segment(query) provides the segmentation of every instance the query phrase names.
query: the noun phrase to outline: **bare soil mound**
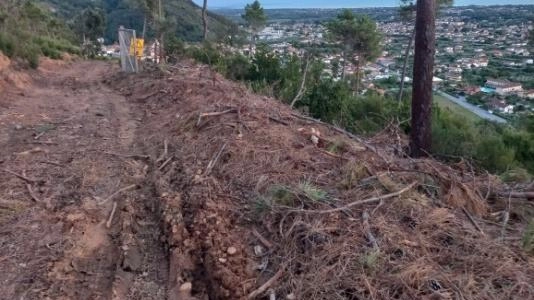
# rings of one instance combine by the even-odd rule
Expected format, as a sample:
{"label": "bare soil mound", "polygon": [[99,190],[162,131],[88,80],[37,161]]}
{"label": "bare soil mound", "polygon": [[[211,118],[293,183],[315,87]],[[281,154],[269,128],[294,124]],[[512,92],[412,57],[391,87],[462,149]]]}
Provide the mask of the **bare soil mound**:
{"label": "bare soil mound", "polygon": [[114,77],[108,80],[145,114],[137,143],[150,157],[157,158],[153,182],[161,199],[161,213],[170,255],[169,298],[178,290],[200,299],[237,299],[269,297],[284,299],[531,299],[534,295],[534,260],[521,249],[521,237],[533,210],[532,203],[519,199],[493,197],[493,191],[506,188],[495,178],[485,174],[477,174],[469,164],[446,165],[431,159],[411,159],[401,153],[407,139],[394,128],[389,128],[373,139],[366,141],[335,128],[300,115],[275,100],[252,94],[242,86],[225,80],[205,67],[186,63],[166,70],[150,71],[140,75]]}

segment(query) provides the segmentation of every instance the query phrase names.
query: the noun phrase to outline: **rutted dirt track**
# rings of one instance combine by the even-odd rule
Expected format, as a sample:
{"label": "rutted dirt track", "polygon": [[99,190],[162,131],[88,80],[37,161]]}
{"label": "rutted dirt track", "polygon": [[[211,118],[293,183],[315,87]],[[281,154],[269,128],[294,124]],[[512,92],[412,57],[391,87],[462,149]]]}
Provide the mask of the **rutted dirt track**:
{"label": "rutted dirt track", "polygon": [[[166,251],[162,242],[153,185],[149,181],[151,169],[148,160],[143,157],[126,156],[139,151],[134,146],[137,129],[141,126],[140,117],[131,111],[126,99],[102,83],[102,78],[117,70],[109,63],[89,62],[78,62],[62,66],[52,65],[40,71],[31,84],[22,89],[9,89],[2,95],[0,121],[0,191],[0,205],[2,221],[0,232],[0,247],[2,299],[165,299],[168,280],[168,264]],[[14,173],[25,176],[28,180],[21,179]],[[114,216],[110,219],[111,212],[116,204]]]}

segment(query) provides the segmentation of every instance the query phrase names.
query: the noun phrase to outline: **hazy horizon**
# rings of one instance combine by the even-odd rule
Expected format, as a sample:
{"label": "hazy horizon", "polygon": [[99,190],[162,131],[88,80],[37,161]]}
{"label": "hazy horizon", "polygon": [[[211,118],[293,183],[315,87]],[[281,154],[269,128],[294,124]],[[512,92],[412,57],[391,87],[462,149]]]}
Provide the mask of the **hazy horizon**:
{"label": "hazy horizon", "polygon": [[[380,1],[378,6],[376,0],[310,0],[298,2],[277,0],[260,0],[263,7],[267,9],[280,8],[358,8],[381,7],[395,7],[399,5],[400,1],[398,0],[386,0]],[[517,5],[534,4],[534,0],[510,0],[505,4],[503,4],[504,0],[455,0],[455,6],[480,5],[487,6],[492,5]],[[254,0],[220,0],[207,3],[210,8],[221,8],[236,9],[243,8],[248,3],[250,3]],[[202,5],[203,0],[192,0],[199,5]]]}

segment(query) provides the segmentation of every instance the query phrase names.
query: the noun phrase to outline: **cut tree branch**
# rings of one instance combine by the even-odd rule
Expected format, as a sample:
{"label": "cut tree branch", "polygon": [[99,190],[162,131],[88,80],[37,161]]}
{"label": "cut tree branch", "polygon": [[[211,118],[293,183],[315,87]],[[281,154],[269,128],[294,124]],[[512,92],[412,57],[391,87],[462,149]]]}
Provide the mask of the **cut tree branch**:
{"label": "cut tree branch", "polygon": [[12,171],[7,169],[0,169],[1,170],[10,174],[14,176],[27,182],[28,183],[42,183],[45,182],[41,180],[37,180],[29,178],[25,176]]}
{"label": "cut tree branch", "polygon": [[207,177],[211,173],[213,168],[216,164],[219,158],[226,147],[228,143],[229,142],[225,142],[221,147],[214,157],[208,164],[205,174]]}
{"label": "cut tree branch", "polygon": [[133,184],[134,185],[130,185],[121,189],[120,189],[111,195],[101,202],[99,204],[101,205],[112,199],[119,194],[133,189],[137,188],[137,185]]}
{"label": "cut tree branch", "polygon": [[293,212],[310,213],[314,213],[323,214],[336,212],[343,211],[352,207],[365,204],[376,202],[398,196],[408,191],[414,187],[419,183],[417,182],[413,182],[399,191],[384,195],[370,198],[353,202],[338,208],[331,209],[325,210],[313,210],[291,209],[287,211]]}
{"label": "cut tree branch", "polygon": [[378,151],[375,147],[372,146],[367,143],[362,139],[355,135],[343,129],[314,118],[300,115],[301,114],[293,113],[291,115],[298,118],[309,121],[317,123],[325,126],[337,132],[345,135],[352,139],[353,139],[365,146],[367,149],[371,151],[377,155],[387,163],[389,163],[389,160],[380,153]]}
{"label": "cut tree branch", "polygon": [[198,127],[200,126],[202,119],[202,118],[207,117],[218,116],[223,115],[229,113],[236,113],[239,111],[235,108],[233,108],[224,111],[218,112],[200,113],[196,125]]}
{"label": "cut tree branch", "polygon": [[282,277],[285,268],[281,268],[277,273],[261,286],[257,289],[250,293],[247,298],[250,299],[255,299],[255,298],[263,293],[268,289],[278,280]]}

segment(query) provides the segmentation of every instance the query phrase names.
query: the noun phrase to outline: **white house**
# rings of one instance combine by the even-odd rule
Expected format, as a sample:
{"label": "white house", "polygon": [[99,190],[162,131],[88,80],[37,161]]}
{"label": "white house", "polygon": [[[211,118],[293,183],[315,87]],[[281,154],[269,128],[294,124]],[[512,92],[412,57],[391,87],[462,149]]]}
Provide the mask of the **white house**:
{"label": "white house", "polygon": [[521,84],[517,83],[514,83],[506,80],[492,79],[488,79],[486,82],[486,86],[495,89],[495,92],[500,95],[506,95],[515,92],[521,92],[522,88]]}

